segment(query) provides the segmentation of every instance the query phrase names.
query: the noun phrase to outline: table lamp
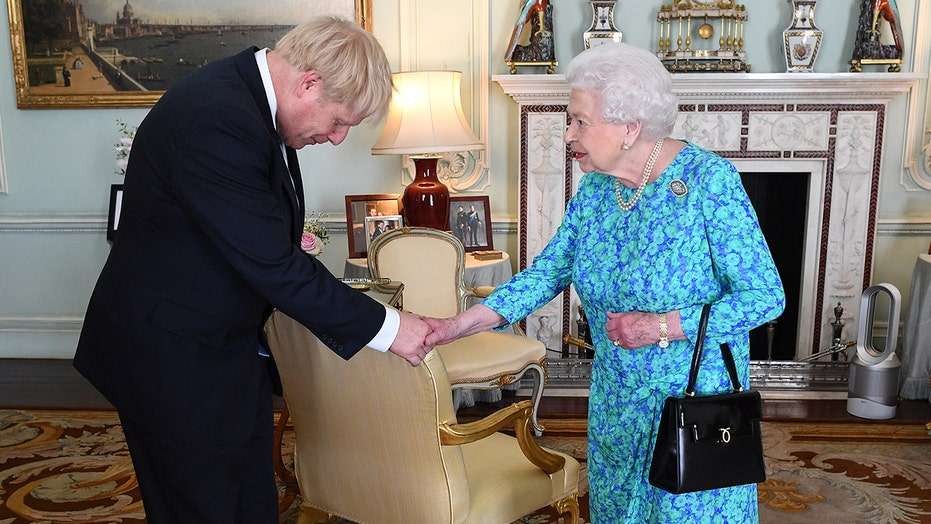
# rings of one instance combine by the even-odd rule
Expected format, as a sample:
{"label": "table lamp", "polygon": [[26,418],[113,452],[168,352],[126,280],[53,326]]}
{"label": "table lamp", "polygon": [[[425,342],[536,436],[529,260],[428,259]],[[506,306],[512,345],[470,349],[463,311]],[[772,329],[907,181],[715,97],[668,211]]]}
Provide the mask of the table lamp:
{"label": "table lamp", "polygon": [[483,145],[474,135],[463,113],[460,93],[461,73],[456,71],[395,72],[393,79],[395,89],[384,128],[372,150],[372,154],[410,154],[415,166],[415,179],[405,189],[402,198],[404,225],[426,227],[449,230],[449,190],[437,177],[437,161],[443,153],[482,149]]}

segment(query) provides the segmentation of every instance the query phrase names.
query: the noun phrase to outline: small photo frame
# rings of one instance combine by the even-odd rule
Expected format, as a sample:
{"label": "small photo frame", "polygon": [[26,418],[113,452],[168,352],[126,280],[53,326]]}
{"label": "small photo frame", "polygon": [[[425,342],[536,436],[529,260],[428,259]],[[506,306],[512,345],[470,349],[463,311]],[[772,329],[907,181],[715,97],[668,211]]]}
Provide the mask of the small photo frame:
{"label": "small photo frame", "polygon": [[385,233],[403,227],[403,220],[401,215],[385,215],[381,216],[368,216],[364,217],[366,237],[366,242],[365,246],[367,251],[376,238]]}
{"label": "small photo frame", "polygon": [[370,242],[371,233],[366,222],[366,218],[389,217],[396,217],[400,215],[402,210],[398,194],[371,194],[367,195],[346,195],[345,200],[347,227],[348,251],[350,258],[361,258],[367,256],[367,247]]}
{"label": "small photo frame", "polygon": [[119,225],[121,212],[123,193],[123,184],[112,184],[110,190],[108,217],[106,237],[108,241],[112,242],[115,240]]}
{"label": "small photo frame", "polygon": [[473,196],[450,196],[449,226],[451,231],[463,244],[467,252],[493,249],[492,231],[489,199],[488,195],[477,195]]}

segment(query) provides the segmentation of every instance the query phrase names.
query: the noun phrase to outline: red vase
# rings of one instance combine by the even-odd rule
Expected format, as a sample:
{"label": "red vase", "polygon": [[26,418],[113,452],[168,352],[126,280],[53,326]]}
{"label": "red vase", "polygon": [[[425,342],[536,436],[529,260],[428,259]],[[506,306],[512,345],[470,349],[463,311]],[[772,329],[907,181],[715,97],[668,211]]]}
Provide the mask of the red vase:
{"label": "red vase", "polygon": [[415,227],[428,227],[441,230],[449,230],[449,192],[447,187],[438,180],[436,172],[437,158],[413,158],[416,173],[414,181],[406,187],[402,197],[404,225]]}

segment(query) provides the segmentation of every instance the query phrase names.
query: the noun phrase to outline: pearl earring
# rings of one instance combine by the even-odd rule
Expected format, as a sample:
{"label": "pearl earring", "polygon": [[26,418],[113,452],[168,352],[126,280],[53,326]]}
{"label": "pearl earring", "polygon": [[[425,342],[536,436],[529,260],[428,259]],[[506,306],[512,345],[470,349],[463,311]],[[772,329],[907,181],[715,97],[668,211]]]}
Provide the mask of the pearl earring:
{"label": "pearl earring", "polygon": [[626,142],[622,145],[622,149],[625,150],[625,151],[630,149],[632,147],[627,143]]}

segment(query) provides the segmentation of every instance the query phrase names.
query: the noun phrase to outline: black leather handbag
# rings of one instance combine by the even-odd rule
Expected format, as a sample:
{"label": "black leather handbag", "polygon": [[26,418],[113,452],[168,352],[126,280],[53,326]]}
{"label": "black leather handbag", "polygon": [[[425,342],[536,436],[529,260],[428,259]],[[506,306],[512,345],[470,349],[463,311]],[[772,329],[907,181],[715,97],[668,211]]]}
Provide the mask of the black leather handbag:
{"label": "black leather handbag", "polygon": [[705,305],[702,311],[697,338],[690,367],[688,383],[684,397],[668,397],[665,401],[650,470],[649,480],[652,485],[675,494],[715,489],[765,481],[765,474],[760,427],[761,411],[761,397],[757,391],[744,391],[740,384],[732,354],[727,344],[721,344],[720,349],[733,389],[731,393],[696,397],[695,390],[711,305]]}

